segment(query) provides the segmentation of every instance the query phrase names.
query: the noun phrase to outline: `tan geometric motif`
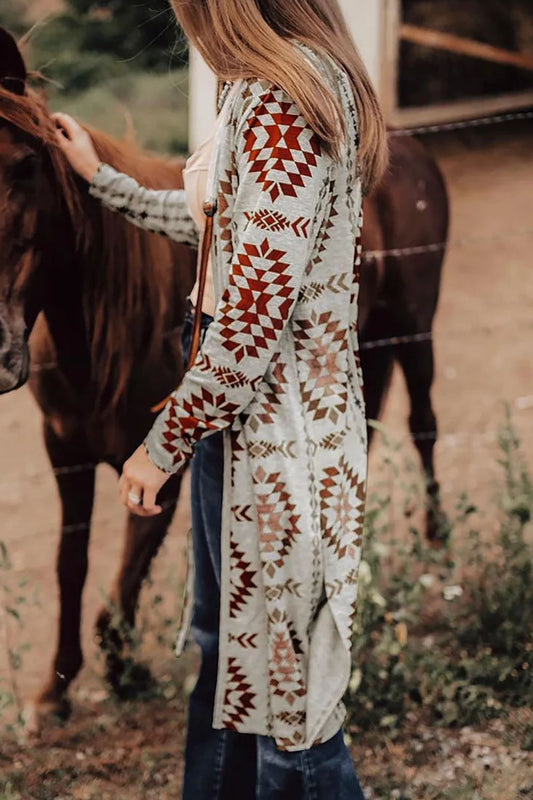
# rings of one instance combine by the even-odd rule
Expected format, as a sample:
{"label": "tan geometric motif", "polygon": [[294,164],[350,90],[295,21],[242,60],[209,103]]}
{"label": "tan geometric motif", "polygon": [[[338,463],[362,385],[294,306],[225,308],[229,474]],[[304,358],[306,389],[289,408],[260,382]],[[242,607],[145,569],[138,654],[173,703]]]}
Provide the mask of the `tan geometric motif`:
{"label": "tan geometric motif", "polygon": [[300,359],[307,367],[308,377],[300,382],[301,399],[315,420],[328,418],[336,424],[346,412],[347,404],[346,371],[345,356],[341,356],[348,348],[348,332],[339,319],[330,311],[319,313],[312,311],[307,319],[298,319],[294,321],[294,333],[296,350]]}
{"label": "tan geometric motif", "polygon": [[[273,423],[276,412],[276,406],[279,406],[282,401],[288,381],[285,375],[286,364],[280,360],[279,350],[273,357],[269,367],[269,378],[263,378],[260,384],[260,390],[258,394],[261,399],[260,407],[261,411],[248,415],[244,415],[247,423],[254,432],[257,432],[262,426]],[[254,408],[258,405],[256,401]]]}
{"label": "tan geometric motif", "polygon": [[363,502],[365,482],[361,480],[357,471],[351,467],[343,453],[337,465],[328,467],[324,470],[320,480],[321,526],[323,533],[323,540],[339,559],[346,557],[347,549],[355,544],[349,533],[359,532],[362,526]]}
{"label": "tan geometric motif", "polygon": [[[306,692],[304,673],[304,664],[301,654],[301,644],[293,638],[294,632],[285,613],[278,609],[274,614],[269,616],[269,647],[270,651],[269,660],[269,685],[272,698],[272,711],[277,718],[300,723],[305,720],[305,704],[301,701],[305,698]],[[279,733],[277,738],[281,739],[277,746],[290,745],[291,741],[301,740],[304,732],[300,729],[289,730],[290,735],[284,738],[285,731]]]}
{"label": "tan geometric motif", "polygon": [[[306,720],[306,715],[305,711],[285,711],[276,715],[276,719],[285,724],[289,726],[299,727],[304,725]],[[291,740],[287,740],[290,744],[295,743]]]}
{"label": "tan geometric motif", "polygon": [[282,698],[289,706],[293,706],[298,699],[305,696],[305,683],[303,679],[300,661],[295,645],[287,630],[278,630],[273,632],[273,638],[271,643],[270,672],[270,684],[273,696]]}
{"label": "tan geometric motif", "polygon": [[[276,737],[276,747],[281,751],[289,751],[289,749],[299,745],[304,741],[304,735],[300,732],[302,728],[298,729],[295,729],[293,735],[290,737],[280,736],[282,735]],[[295,715],[294,720],[298,719]],[[279,717],[276,715],[276,720]],[[319,744],[320,740],[316,743]],[[306,718],[304,714],[304,720]]]}
{"label": "tan geometric motif", "polygon": [[345,438],[345,433],[335,431],[324,436],[318,443],[318,447],[327,450],[334,450],[341,446]]}
{"label": "tan geometric motif", "polygon": [[262,441],[252,442],[248,447],[248,452],[252,458],[263,458],[278,453],[287,458],[296,458],[296,453],[293,451],[296,444],[295,440],[285,442],[273,443],[266,440],[260,440]]}
{"label": "tan geometric motif", "polygon": [[311,302],[316,300],[325,292],[331,292],[335,295],[349,290],[349,286],[345,281],[349,278],[348,273],[340,273],[342,274],[332,276],[324,283],[314,281],[306,285],[299,294],[298,302]]}
{"label": "tan geometric motif", "polygon": [[260,549],[264,561],[268,562],[265,568],[268,577],[273,578],[277,570],[282,567],[286,556],[290,551],[296,538],[300,533],[298,526],[300,515],[295,513],[296,506],[291,501],[291,496],[285,484],[280,478],[280,472],[267,474],[261,466],[255,472],[253,476],[256,484],[256,509],[258,520]]}
{"label": "tan geometric motif", "polygon": [[293,596],[300,598],[302,597],[301,592],[301,583],[297,582],[290,578],[283,584],[278,584],[270,586],[266,588],[266,596],[269,601],[276,601],[280,599],[285,592]]}

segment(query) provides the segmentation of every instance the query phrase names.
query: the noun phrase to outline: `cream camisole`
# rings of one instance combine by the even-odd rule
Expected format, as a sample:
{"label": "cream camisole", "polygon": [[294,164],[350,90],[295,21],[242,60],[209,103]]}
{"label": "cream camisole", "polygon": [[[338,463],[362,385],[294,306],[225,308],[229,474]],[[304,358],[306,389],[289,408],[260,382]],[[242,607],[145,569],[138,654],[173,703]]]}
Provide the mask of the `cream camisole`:
{"label": "cream camisole", "polygon": [[[189,210],[202,236],[205,228],[205,217],[203,206],[205,199],[209,166],[214,143],[214,135],[204,141],[187,161],[183,173],[184,187],[186,192]],[[211,258],[209,258],[207,272],[205,289],[202,307],[202,311],[213,316],[215,308],[214,292],[211,267]],[[195,306],[198,294],[198,283],[197,281],[190,295],[191,300]],[[200,241],[199,253],[201,252],[201,243]]]}
{"label": "cream camisole", "polygon": [[[202,236],[205,228],[206,219],[203,208],[206,197],[209,168],[216,136],[224,117],[224,113],[238,87],[237,81],[228,93],[223,106],[218,115],[214,132],[211,137],[204,141],[190,157],[187,161],[183,173],[184,186],[190,212]],[[215,308],[215,299],[211,265],[211,258],[208,259],[206,282],[202,309],[204,313],[214,316]],[[191,291],[190,298],[192,302],[196,304],[198,293],[198,281]],[[200,259],[201,245],[201,240],[198,252]]]}

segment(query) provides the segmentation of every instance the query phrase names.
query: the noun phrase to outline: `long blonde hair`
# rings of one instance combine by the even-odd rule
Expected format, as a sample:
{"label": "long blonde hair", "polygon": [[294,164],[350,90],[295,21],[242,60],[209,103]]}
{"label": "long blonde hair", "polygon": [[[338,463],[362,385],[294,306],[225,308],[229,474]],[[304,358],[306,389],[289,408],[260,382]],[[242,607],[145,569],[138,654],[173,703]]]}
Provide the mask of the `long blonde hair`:
{"label": "long blonde hair", "polygon": [[198,50],[219,78],[232,81],[244,78],[263,78],[285,90],[297,103],[310,126],[321,140],[326,151],[335,156],[339,154],[339,121],[344,134],[344,118],[339,103],[303,54],[292,42],[299,41],[320,54],[331,56],[350,78],[359,116],[360,155],[365,191],[371,191],[379,181],[386,167],[388,157],[385,126],[380,107],[366,70],[354,44],[337,0],[171,0],[177,17],[189,40]]}

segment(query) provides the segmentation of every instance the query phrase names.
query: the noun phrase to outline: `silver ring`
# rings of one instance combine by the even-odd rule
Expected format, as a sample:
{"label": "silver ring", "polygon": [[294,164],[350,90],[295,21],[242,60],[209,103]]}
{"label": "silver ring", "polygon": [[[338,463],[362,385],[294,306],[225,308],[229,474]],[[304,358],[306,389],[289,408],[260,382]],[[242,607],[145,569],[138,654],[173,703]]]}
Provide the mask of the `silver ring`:
{"label": "silver ring", "polygon": [[131,490],[128,494],[128,498],[131,503],[135,505],[140,505],[141,501],[141,497]]}

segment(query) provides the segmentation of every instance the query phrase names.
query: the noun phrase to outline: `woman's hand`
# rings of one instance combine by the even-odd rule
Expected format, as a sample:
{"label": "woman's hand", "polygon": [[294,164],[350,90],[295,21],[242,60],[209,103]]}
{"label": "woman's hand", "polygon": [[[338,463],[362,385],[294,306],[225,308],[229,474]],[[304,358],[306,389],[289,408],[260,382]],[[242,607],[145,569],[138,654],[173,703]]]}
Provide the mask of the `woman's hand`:
{"label": "woman's hand", "polygon": [[71,116],[61,113],[56,113],[51,116],[57,127],[57,140],[59,146],[75,171],[90,183],[94,176],[101,162],[97,154],[90,136]]}
{"label": "woman's hand", "polygon": [[142,444],[125,463],[119,483],[120,494],[122,502],[127,506],[130,511],[140,516],[148,517],[158,515],[163,507],[156,505],[156,497],[159,491],[170,477],[167,473],[160,470],[152,463],[144,446]]}

